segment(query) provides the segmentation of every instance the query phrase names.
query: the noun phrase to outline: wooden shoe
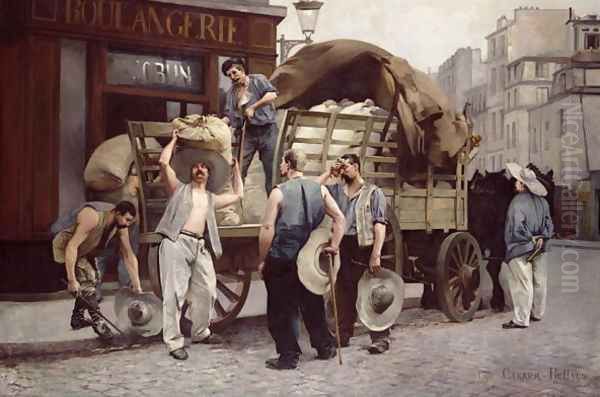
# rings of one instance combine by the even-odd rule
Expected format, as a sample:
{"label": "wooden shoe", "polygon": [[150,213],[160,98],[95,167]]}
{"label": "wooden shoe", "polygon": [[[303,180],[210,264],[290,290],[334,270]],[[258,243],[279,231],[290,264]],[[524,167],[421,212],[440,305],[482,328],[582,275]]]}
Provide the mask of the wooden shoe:
{"label": "wooden shoe", "polygon": [[522,329],[527,328],[529,327],[521,325],[514,323],[511,319],[511,321],[502,324],[502,328],[505,329]]}

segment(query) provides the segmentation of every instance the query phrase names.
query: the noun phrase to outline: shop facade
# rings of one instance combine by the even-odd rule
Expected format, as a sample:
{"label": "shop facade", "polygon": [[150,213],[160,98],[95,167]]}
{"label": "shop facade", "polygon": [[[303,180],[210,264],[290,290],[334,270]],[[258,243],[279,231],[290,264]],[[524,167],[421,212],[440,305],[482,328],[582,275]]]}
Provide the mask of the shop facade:
{"label": "shop facade", "polygon": [[126,120],[167,121],[175,117],[196,113],[220,114],[224,92],[230,82],[220,73],[220,66],[227,57],[237,56],[245,59],[250,73],[270,74],[275,69],[277,24],[287,15],[285,7],[270,6],[267,0],[241,2],[177,0],[165,1],[119,0],[0,0],[0,164],[4,176],[0,181],[1,204],[0,209],[0,292],[38,292],[62,289],[59,283],[60,268],[51,262],[48,226],[59,216],[86,199],[83,172],[87,160],[96,147],[107,139],[126,132]]}

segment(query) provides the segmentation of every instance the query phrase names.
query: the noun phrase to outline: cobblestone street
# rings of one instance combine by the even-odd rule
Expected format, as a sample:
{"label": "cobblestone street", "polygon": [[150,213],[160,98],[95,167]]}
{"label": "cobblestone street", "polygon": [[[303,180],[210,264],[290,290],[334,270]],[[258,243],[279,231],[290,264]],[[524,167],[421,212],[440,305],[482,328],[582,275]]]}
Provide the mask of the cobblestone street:
{"label": "cobblestone street", "polygon": [[63,357],[4,363],[1,370],[0,396],[184,396],[225,395],[230,396],[303,395],[464,396],[600,396],[599,324],[597,307],[599,270],[595,262],[596,252],[580,250],[578,282],[579,292],[568,293],[563,290],[560,261],[561,248],[554,248],[549,261],[550,284],[549,309],[545,319],[526,330],[501,330],[501,323],[511,318],[509,313],[495,314],[482,310],[472,322],[461,324],[448,322],[442,312],[413,309],[404,311],[392,333],[393,342],[391,351],[381,356],[371,356],[364,348],[370,341],[365,333],[353,339],[350,347],[342,350],[344,363],[340,368],[336,360],[326,361],[314,360],[315,352],[309,348],[306,334],[302,335],[303,354],[298,370],[278,372],[264,368],[264,360],[274,356],[274,346],[267,330],[264,317],[240,320],[223,334],[229,343],[222,346],[194,345],[190,350],[190,359],[182,363],[171,360],[162,344],[157,343],[131,350],[81,357]]}

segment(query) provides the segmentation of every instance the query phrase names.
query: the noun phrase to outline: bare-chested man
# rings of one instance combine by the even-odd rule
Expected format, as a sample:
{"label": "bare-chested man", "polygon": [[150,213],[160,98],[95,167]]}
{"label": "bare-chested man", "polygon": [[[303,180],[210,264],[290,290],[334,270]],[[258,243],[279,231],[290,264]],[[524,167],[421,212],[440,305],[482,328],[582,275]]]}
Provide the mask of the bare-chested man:
{"label": "bare-chested man", "polygon": [[188,355],[184,347],[192,341],[185,340],[180,328],[180,323],[183,303],[187,298],[189,307],[185,315],[192,323],[191,337],[193,342],[208,342],[212,337],[209,329],[210,317],[216,298],[216,277],[210,250],[215,258],[219,258],[222,252],[215,216],[215,210],[234,203],[242,198],[243,187],[238,164],[234,162],[232,179],[233,193],[217,195],[211,193],[219,190],[225,182],[221,176],[229,176],[229,166],[225,160],[216,153],[188,148],[175,155],[174,164],[179,165],[172,167],[171,160],[178,137],[174,131],[172,139],[164,149],[159,160],[161,168],[162,178],[166,183],[170,200],[156,231],[164,236],[160,246],[159,254],[163,301],[163,338],[168,348],[170,355],[179,360],[186,360]]}

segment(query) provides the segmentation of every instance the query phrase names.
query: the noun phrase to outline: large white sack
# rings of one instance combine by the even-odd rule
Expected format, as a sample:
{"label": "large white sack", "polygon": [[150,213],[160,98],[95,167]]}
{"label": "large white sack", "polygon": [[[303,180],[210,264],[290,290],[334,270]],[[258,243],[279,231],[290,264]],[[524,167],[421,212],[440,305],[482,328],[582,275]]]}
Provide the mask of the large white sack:
{"label": "large white sack", "polygon": [[[97,147],[90,158],[84,172],[84,181],[87,188],[97,191],[113,191],[121,187],[126,181],[132,165],[134,161],[134,156],[128,135],[121,134],[107,140]],[[154,149],[161,149],[160,144],[153,138],[146,138],[146,147]]]}

